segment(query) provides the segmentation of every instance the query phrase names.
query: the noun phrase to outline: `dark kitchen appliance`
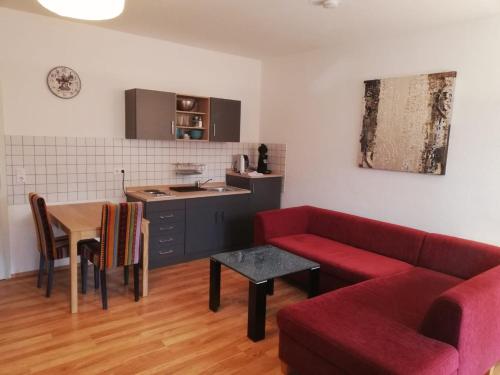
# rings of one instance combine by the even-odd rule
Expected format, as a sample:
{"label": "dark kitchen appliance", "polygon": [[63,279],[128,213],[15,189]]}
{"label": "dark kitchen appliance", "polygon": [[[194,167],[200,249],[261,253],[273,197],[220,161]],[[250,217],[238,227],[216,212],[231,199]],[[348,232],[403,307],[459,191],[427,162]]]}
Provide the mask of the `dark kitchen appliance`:
{"label": "dark kitchen appliance", "polygon": [[268,154],[267,156],[268,149],[266,145],[265,144],[261,144],[258,149],[259,153],[257,172],[266,174],[270,174],[271,172],[272,171],[268,169]]}

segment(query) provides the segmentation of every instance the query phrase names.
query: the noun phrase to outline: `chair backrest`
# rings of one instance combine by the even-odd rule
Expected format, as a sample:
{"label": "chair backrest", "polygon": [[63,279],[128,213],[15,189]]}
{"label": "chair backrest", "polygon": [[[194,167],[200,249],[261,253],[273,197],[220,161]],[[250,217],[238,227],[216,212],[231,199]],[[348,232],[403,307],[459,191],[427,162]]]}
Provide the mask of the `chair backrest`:
{"label": "chair backrest", "polygon": [[102,213],[101,242],[100,262],[99,262],[101,270],[118,266],[122,266],[140,263],[140,247],[141,229],[143,210],[143,206],[141,202],[134,202],[132,203],[121,203],[117,204],[107,203],[103,206]]}
{"label": "chair backrest", "polygon": [[45,256],[48,259],[56,259],[57,257],[54,234],[48,216],[44,198],[35,193],[29,193],[29,199],[33,217],[35,224],[38,243],[38,248],[41,254]]}

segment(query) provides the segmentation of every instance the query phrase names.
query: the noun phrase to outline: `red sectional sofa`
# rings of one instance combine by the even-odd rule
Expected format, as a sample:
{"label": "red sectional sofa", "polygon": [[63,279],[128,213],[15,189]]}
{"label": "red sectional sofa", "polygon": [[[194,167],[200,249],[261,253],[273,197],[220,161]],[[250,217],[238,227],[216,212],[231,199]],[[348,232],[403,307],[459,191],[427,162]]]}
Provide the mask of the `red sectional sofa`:
{"label": "red sectional sofa", "polygon": [[333,211],[307,206],[260,212],[255,219],[255,244],[271,244],[320,263],[321,296],[287,307],[278,313],[280,336],[279,353],[281,360],[300,374],[440,374],[481,375],[500,360],[500,248],[466,240],[430,233]]}

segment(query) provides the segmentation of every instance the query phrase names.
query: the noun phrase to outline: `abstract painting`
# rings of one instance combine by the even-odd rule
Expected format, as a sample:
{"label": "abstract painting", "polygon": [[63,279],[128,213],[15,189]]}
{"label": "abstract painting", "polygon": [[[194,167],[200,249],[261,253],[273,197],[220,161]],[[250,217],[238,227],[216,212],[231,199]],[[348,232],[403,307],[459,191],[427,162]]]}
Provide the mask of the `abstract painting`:
{"label": "abstract painting", "polygon": [[364,104],[365,110],[360,141],[359,167],[368,168],[421,173],[425,174],[444,175],[446,171],[446,166],[456,72],[445,72],[441,73],[395,78],[381,79],[365,81],[365,89]]}

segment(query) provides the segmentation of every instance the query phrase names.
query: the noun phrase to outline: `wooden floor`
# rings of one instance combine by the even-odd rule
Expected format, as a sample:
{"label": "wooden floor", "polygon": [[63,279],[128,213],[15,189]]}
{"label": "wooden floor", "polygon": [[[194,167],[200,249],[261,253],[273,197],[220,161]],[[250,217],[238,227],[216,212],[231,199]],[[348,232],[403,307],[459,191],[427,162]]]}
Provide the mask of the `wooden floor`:
{"label": "wooden floor", "polygon": [[305,293],[277,279],[274,296],[268,297],[268,303],[265,340],[255,343],[246,338],[248,281],[234,272],[223,267],[222,275],[221,306],[219,312],[213,313],[208,308],[209,264],[206,259],[150,271],[150,296],[134,303],[132,287],[128,288],[121,284],[122,272],[115,272],[108,277],[109,311],[102,311],[98,292],[94,292],[92,273],[89,268],[89,293],[79,296],[80,312],[70,315],[68,301],[68,270],[56,271],[53,296],[45,299],[43,290],[36,288],[34,275],[0,282],[0,374],[130,374],[280,374],[280,364],[277,356],[278,348],[277,311],[283,307],[306,298]]}

